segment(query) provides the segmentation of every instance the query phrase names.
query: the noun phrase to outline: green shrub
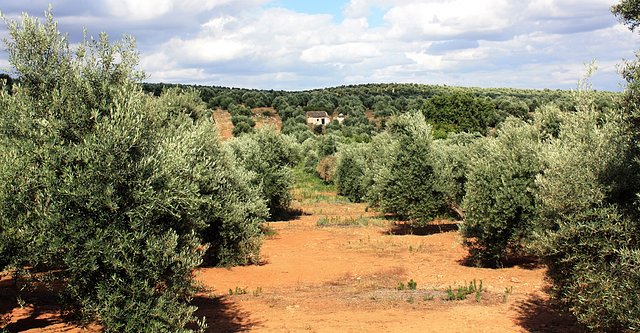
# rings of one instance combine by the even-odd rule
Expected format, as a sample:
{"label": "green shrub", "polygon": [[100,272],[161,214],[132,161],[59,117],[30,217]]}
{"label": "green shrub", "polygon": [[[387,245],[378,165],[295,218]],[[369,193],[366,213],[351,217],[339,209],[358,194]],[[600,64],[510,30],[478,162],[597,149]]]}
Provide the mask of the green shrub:
{"label": "green shrub", "polygon": [[396,215],[402,218],[408,218],[419,223],[427,223],[441,213],[444,203],[442,195],[434,186],[435,178],[433,167],[433,163],[431,128],[420,113],[401,115],[389,125],[392,137],[397,140],[399,149],[392,160],[388,165],[388,170],[385,174],[384,183],[380,188],[379,203],[382,211]]}
{"label": "green shrub", "polygon": [[203,102],[198,91],[193,88],[184,89],[175,87],[177,88],[170,88],[165,90],[157,100],[157,107],[163,109],[162,114],[166,115],[168,121],[175,121],[180,122],[182,116],[187,116],[196,121],[200,120],[204,118],[211,117],[211,113],[206,108],[206,103]]}
{"label": "green shrub", "polygon": [[482,153],[469,164],[463,204],[465,218],[460,227],[465,246],[469,248],[472,260],[481,265],[499,265],[509,252],[518,252],[524,241],[530,237],[534,230],[536,215],[535,200],[535,178],[541,171],[542,167],[539,155],[541,133],[538,127],[510,117],[501,127],[495,139],[487,139],[483,141],[484,147],[479,148]]}
{"label": "green shrub", "polygon": [[640,287],[640,240],[637,219],[638,214],[629,208],[635,199],[637,176],[629,152],[633,150],[630,131],[620,115],[614,112],[597,110],[589,91],[580,91],[577,97],[576,112],[562,115],[557,123],[557,135],[543,149],[541,154],[545,163],[544,173],[537,177],[537,205],[545,231],[540,233],[532,246],[548,266],[547,276],[551,279],[554,296],[568,308],[580,322],[595,331],[617,332],[638,330],[640,326],[640,297],[637,291]]}
{"label": "green shrub", "polygon": [[[201,263],[205,250],[210,261],[217,264],[244,263],[256,258],[260,243],[260,225],[268,211],[258,192],[250,186],[250,177],[219,145],[214,125],[208,117],[200,117],[201,103],[188,91],[185,96],[175,90],[157,100],[142,93],[138,84],[143,75],[135,71],[137,56],[131,39],[112,45],[104,34],[97,40],[86,40],[72,51],[65,36],[59,33],[51,15],[47,13],[46,23],[24,16],[21,22],[7,21],[10,39],[7,43],[9,60],[20,80],[12,95],[0,91],[0,174],[4,180],[0,186],[0,265],[13,271],[27,283],[50,282],[63,300],[65,309],[79,313],[83,321],[97,320],[107,331],[174,332],[189,331],[184,327],[195,320],[195,308],[187,303],[196,290],[192,270]],[[171,105],[193,105],[192,111],[173,109]],[[211,245],[202,247],[201,239]]]}
{"label": "green shrub", "polygon": [[246,169],[256,174],[256,181],[255,186],[260,189],[263,197],[272,212],[288,208],[291,201],[291,191],[293,183],[292,167],[300,161],[300,153],[298,145],[292,138],[278,133],[272,128],[266,127],[260,129],[253,133],[229,141],[225,144],[233,154]]}
{"label": "green shrub", "polygon": [[468,93],[458,92],[453,92],[448,94],[440,94],[432,97],[425,102],[423,108],[423,112],[426,118],[438,128],[448,132],[477,132],[484,134],[486,130],[488,119],[495,114],[495,105],[491,100],[474,96]]}
{"label": "green shrub", "polygon": [[451,133],[447,139],[439,140],[435,140],[432,147],[433,159],[433,165],[435,177],[435,186],[442,195],[449,211],[454,213],[462,219],[464,218],[464,212],[461,207],[465,192],[465,185],[467,178],[468,168],[471,160],[478,157],[475,151],[478,145],[480,136],[476,134],[460,133]]}
{"label": "green shrub", "polygon": [[640,326],[640,264],[640,230],[636,221],[625,221],[613,207],[591,209],[584,212],[576,212],[571,220],[559,223],[556,231],[547,233],[538,239],[536,246],[548,268],[547,276],[551,279],[553,295],[559,300],[575,315],[578,321],[595,331],[612,332],[637,331]]}
{"label": "green shrub", "polygon": [[347,197],[353,202],[362,202],[365,198],[367,192],[367,188],[365,184],[366,156],[368,153],[369,144],[351,144],[349,145],[342,145],[339,149],[336,155],[336,162],[334,180],[339,194]]}
{"label": "green shrub", "polygon": [[577,112],[561,114],[557,124],[556,137],[548,141],[541,149],[541,158],[544,162],[544,172],[536,180],[537,193],[536,198],[539,212],[547,227],[553,229],[557,220],[572,220],[574,214],[608,203],[614,203],[625,205],[632,203],[635,198],[633,186],[634,182],[632,163],[624,158],[630,147],[629,135],[620,115],[613,112],[604,112],[578,107],[582,110]]}
{"label": "green shrub", "polygon": [[363,182],[366,189],[366,197],[369,205],[374,207],[379,206],[382,199],[383,190],[387,183],[390,176],[391,167],[399,151],[399,142],[389,133],[386,131],[373,137],[369,145],[368,153],[366,156],[365,169]]}
{"label": "green shrub", "polygon": [[326,183],[332,183],[333,181],[336,166],[336,159],[334,155],[330,155],[322,158],[318,163],[315,170],[317,175]]}

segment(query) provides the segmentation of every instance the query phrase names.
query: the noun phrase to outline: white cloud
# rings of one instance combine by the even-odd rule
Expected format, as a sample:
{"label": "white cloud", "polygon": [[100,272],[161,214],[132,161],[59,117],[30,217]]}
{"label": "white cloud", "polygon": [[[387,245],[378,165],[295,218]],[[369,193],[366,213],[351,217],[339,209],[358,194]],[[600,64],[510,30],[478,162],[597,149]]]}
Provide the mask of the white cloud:
{"label": "white cloud", "polygon": [[188,62],[194,62],[198,64],[205,64],[211,62],[215,62],[226,61],[246,56],[251,52],[251,45],[245,43],[231,38],[208,38],[199,38],[186,40],[176,39],[171,40],[165,45],[170,49],[169,53],[175,58]]}
{"label": "white cloud", "polygon": [[505,0],[488,0],[484,1],[470,0],[454,0],[450,1],[443,1],[413,2],[393,7],[383,18],[392,26],[391,32],[393,36],[400,38],[426,37],[435,39],[450,38],[462,35],[473,34],[482,34],[499,32],[510,26],[513,15],[509,15],[509,2]]}
{"label": "white cloud", "polygon": [[326,45],[317,45],[304,50],[301,54],[301,60],[311,63],[348,63],[361,62],[363,59],[380,55],[375,45],[368,43],[344,43],[346,44]]}
{"label": "white cloud", "polygon": [[171,0],[106,0],[105,4],[111,14],[116,16],[123,17],[134,20],[148,20],[165,14],[174,8]]}
{"label": "white cloud", "polygon": [[[72,29],[72,39],[81,36],[81,27],[86,26],[92,31],[107,30],[113,37],[125,32],[138,37],[141,56],[141,67],[147,71],[151,80],[267,88],[296,89],[365,82],[403,82],[548,88],[571,87],[579,79],[583,63],[598,59],[603,73],[599,78],[597,89],[617,89],[617,76],[614,64],[625,58],[631,58],[640,45],[640,39],[618,23],[608,10],[617,0],[349,0],[341,8],[343,17],[326,14],[309,14],[267,5],[270,0],[101,0],[87,2],[51,0],[62,29]],[[21,6],[12,2],[2,9],[10,16],[24,9],[40,16],[46,7],[34,9],[39,0]],[[385,21],[370,24],[372,14]]]}

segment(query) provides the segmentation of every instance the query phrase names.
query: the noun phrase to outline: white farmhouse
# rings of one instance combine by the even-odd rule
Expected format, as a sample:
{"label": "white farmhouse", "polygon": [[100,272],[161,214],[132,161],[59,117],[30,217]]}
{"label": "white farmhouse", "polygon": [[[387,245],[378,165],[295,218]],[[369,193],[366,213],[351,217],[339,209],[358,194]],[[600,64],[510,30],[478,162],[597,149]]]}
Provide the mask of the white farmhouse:
{"label": "white farmhouse", "polygon": [[311,125],[325,125],[329,124],[330,120],[330,119],[326,111],[309,111],[307,112],[306,113],[307,123]]}

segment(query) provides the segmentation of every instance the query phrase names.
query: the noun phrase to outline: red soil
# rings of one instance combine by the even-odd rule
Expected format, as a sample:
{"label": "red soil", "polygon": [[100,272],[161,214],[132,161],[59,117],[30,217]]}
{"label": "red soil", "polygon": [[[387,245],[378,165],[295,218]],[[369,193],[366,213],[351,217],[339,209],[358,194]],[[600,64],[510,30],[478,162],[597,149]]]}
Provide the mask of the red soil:
{"label": "red soil", "polygon": [[233,138],[233,134],[232,133],[233,129],[233,125],[231,121],[231,116],[229,112],[221,109],[215,109],[213,115],[214,121],[218,130],[219,137],[223,140],[227,140]]}

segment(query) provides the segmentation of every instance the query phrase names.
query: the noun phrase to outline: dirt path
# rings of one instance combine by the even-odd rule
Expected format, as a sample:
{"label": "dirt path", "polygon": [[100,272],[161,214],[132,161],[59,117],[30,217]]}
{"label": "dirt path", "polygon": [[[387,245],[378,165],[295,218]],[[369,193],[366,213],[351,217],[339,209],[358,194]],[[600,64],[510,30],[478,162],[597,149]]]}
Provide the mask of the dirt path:
{"label": "dirt path", "polygon": [[[276,233],[265,240],[262,250],[263,265],[229,268],[204,268],[197,271],[198,278],[208,290],[195,298],[194,303],[199,307],[198,316],[207,318],[210,332],[254,331],[259,332],[579,332],[568,317],[553,310],[545,296],[544,267],[528,265],[499,269],[483,269],[464,266],[466,252],[460,244],[455,224],[444,222],[408,234],[403,226],[378,218],[362,204],[352,204],[325,189],[315,190],[302,187],[295,190],[294,206],[305,213],[288,221],[273,222],[268,225]],[[54,307],[27,307],[21,309],[17,307],[10,311],[10,332],[80,332],[78,328],[68,326],[57,317]],[[474,279],[478,288],[481,282],[483,291],[469,294],[465,300],[449,301],[446,290],[450,287],[468,286]],[[417,283],[416,290],[407,290],[410,279]],[[6,278],[3,291],[10,290]],[[405,290],[397,290],[400,283],[404,284]]]}
{"label": "dirt path", "polygon": [[[303,200],[299,207],[307,214],[291,221],[270,223],[277,235],[265,241],[263,248],[264,266],[200,269],[199,278],[211,291],[209,295],[198,300],[203,309],[199,315],[207,315],[207,300],[215,299],[221,306],[216,309],[221,316],[209,323],[212,331],[307,332],[579,332],[566,316],[555,312],[549,305],[545,293],[544,268],[529,265],[498,269],[481,269],[462,265],[467,253],[460,244],[454,223],[445,223],[421,230],[421,235],[404,235],[390,222],[377,219],[367,212],[364,205],[341,202],[311,202]],[[465,301],[448,301],[446,289],[469,285],[475,279],[477,287],[482,282],[483,292],[470,294]],[[417,282],[417,290],[397,290],[399,282],[406,286],[409,279]],[[368,224],[364,226],[318,226],[318,222],[330,224]]]}

